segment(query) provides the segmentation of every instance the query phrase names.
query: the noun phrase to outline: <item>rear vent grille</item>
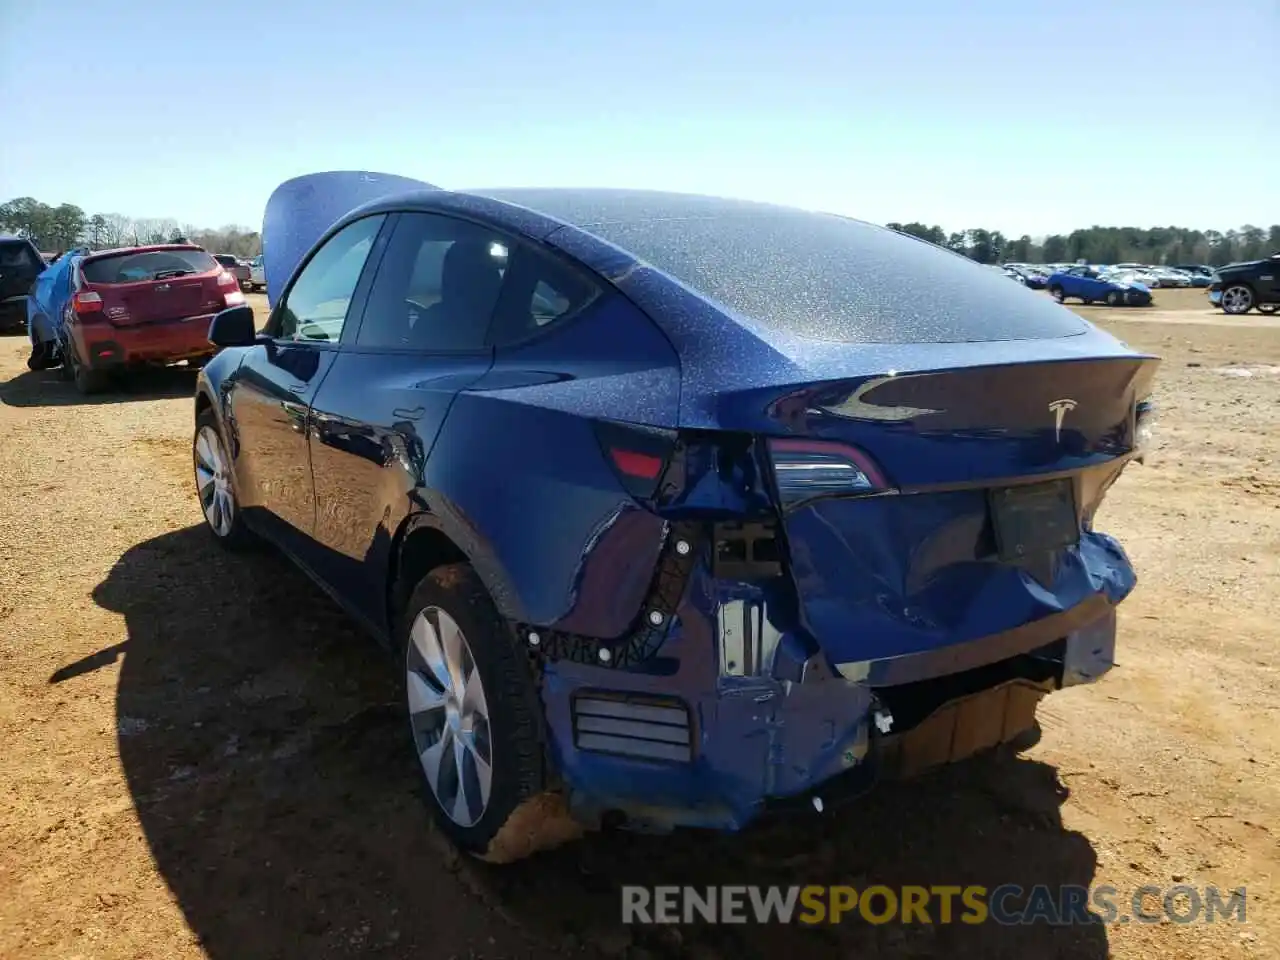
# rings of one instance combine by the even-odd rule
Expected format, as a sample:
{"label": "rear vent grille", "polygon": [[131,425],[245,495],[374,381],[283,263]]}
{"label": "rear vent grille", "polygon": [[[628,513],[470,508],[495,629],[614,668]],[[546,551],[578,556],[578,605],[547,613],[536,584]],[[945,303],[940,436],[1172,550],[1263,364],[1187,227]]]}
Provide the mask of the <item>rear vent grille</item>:
{"label": "rear vent grille", "polygon": [[575,743],[580,750],[669,762],[690,762],[693,752],[689,711],[683,702],[676,699],[603,694],[587,694],[576,697],[573,702],[573,719]]}

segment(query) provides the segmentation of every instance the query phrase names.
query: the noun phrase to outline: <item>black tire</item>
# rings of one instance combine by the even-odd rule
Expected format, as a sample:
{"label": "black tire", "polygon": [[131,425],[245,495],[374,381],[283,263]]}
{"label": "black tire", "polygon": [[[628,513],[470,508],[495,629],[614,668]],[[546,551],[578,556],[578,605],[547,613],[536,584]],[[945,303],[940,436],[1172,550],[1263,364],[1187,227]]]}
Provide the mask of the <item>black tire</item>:
{"label": "black tire", "polygon": [[1260,303],[1255,306],[1259,313],[1270,315],[1280,312],[1280,303]]}
{"label": "black tire", "polygon": [[1236,283],[1224,287],[1222,291],[1221,306],[1224,312],[1229,315],[1246,315],[1254,306],[1256,301],[1253,290],[1246,284]]}
{"label": "black tire", "polygon": [[[434,691],[442,688],[425,667],[420,648],[414,645],[412,630],[420,614],[440,635],[444,613],[462,632],[464,658],[479,675],[487,716],[482,728],[475,726],[469,740],[482,753],[487,748],[490,771],[489,797],[478,817],[474,812],[479,770],[473,753],[467,779],[473,822],[466,826],[449,814],[431,783],[421,758],[417,764],[426,801],[440,830],[462,851],[492,862],[509,862],[573,838],[577,833],[553,794],[547,794],[543,717],[527,655],[497,611],[479,577],[467,563],[456,563],[435,568],[416,584],[400,617],[396,634],[405,660],[399,672],[402,701],[408,705],[410,670]],[[408,714],[415,752],[427,750],[447,737],[442,707]],[[456,797],[457,775],[446,780],[443,768],[438,768],[439,787],[443,795]]]}
{"label": "black tire", "polygon": [[1123,294],[1119,291],[1113,291],[1108,292],[1105,299],[1106,305],[1113,307],[1120,306],[1124,301]]}
{"label": "black tire", "polygon": [[1050,295],[1059,303],[1063,303],[1065,299],[1064,292],[1060,286],[1054,285],[1049,288]]}
{"label": "black tire", "polygon": [[193,439],[193,471],[198,501],[205,519],[205,525],[212,537],[225,549],[236,551],[257,545],[258,539],[245,524],[233,483],[229,483],[228,488],[232,504],[230,526],[224,531],[217,528],[206,507],[205,492],[202,486],[202,466],[199,445],[202,431],[211,430],[212,436],[217,438],[218,450],[228,468],[231,462],[213,408],[206,408],[197,416]]}
{"label": "black tire", "polygon": [[73,381],[78,392],[87,396],[103,392],[110,385],[110,379],[105,372],[92,369],[83,364],[73,348],[69,346],[64,363],[69,379]]}

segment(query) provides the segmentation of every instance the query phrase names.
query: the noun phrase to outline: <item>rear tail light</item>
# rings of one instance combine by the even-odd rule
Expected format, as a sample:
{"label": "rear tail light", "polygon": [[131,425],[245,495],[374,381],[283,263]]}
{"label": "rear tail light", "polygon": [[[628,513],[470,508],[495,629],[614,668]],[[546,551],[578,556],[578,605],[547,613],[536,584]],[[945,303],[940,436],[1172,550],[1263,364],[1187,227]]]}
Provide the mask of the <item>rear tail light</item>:
{"label": "rear tail light", "polygon": [[781,504],[785,509],[819,497],[880,492],[890,488],[880,470],[866,453],[849,445],[831,442],[794,439],[773,439],[768,441],[768,448]]}
{"label": "rear tail light", "polygon": [[238,289],[239,284],[235,277],[230,273],[225,270],[221,270],[217,276],[217,284],[220,289],[231,288]]}
{"label": "rear tail light", "polygon": [[631,495],[640,499],[651,498],[656,492],[675,446],[676,434],[672,431],[608,421],[596,421],[595,428],[597,438],[606,457],[623,486]]}
{"label": "rear tail light", "polygon": [[79,315],[102,311],[103,307],[102,297],[96,292],[82,290],[74,295],[72,303],[74,311]]}

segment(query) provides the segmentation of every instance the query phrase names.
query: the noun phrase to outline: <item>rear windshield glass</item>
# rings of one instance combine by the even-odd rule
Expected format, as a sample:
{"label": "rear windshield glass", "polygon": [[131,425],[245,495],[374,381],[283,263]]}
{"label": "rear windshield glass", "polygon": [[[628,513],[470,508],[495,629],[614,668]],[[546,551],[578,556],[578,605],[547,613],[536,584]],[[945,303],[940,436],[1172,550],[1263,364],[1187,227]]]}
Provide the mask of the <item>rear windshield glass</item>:
{"label": "rear windshield glass", "polygon": [[19,271],[29,273],[37,273],[43,270],[45,265],[42,259],[35,254],[28,243],[24,242],[7,241],[0,243],[0,271]]}
{"label": "rear windshield glass", "polygon": [[988,341],[1063,337],[1082,333],[1086,326],[1070,312],[1014,283],[1002,274],[919,240],[846,218],[781,209],[764,212],[589,223],[583,228],[613,243],[745,317],[788,334],[825,341],[883,343]]}
{"label": "rear windshield glass", "polygon": [[198,250],[167,250],[121,254],[84,261],[82,269],[85,280],[97,284],[119,284],[167,278],[211,271],[217,268],[217,264],[208,253]]}

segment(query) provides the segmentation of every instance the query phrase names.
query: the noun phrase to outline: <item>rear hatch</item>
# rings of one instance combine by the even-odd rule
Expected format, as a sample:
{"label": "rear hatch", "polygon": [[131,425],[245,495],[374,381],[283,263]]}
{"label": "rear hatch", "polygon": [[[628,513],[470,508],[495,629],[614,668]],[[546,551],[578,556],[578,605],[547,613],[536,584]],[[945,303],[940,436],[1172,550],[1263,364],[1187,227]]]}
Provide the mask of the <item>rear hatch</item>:
{"label": "rear hatch", "polygon": [[43,271],[45,264],[28,241],[12,239],[0,240],[0,301],[27,294],[36,278]]}
{"label": "rear hatch", "polygon": [[224,294],[235,287],[234,278],[227,284],[228,273],[205,251],[195,248],[166,248],[153,250],[128,251],[85,259],[80,267],[85,287],[101,296],[104,314],[109,322],[120,327],[174,320],[216,312],[224,306]]}
{"label": "rear hatch", "polygon": [[900,657],[1009,631],[1074,607],[1099,592],[1117,602],[1132,586],[1129,570],[1113,541],[1090,532],[1093,511],[1136,447],[1138,402],[1146,398],[1157,360],[1133,356],[972,367],[810,384],[785,391],[769,409],[790,412],[783,430],[766,444],[802,621],[836,664]]}

